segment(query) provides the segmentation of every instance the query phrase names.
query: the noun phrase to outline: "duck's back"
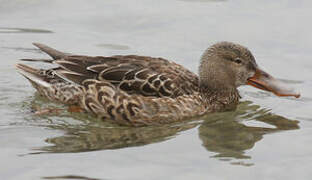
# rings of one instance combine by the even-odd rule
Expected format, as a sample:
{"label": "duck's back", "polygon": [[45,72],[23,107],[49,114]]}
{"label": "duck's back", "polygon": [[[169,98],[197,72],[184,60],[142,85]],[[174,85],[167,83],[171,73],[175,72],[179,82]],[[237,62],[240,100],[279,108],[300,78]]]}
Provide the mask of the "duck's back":
{"label": "duck's back", "polygon": [[156,58],[144,56],[129,55],[123,56],[118,56],[106,57],[98,56],[94,57],[86,56],[67,56],[53,61],[61,67],[55,70],[57,74],[64,78],[79,84],[88,79],[94,79],[102,81],[107,81],[109,82],[119,89],[128,93],[129,94],[136,94],[146,96],[165,97],[170,97],[174,98],[181,95],[191,94],[198,91],[198,76],[180,65],[162,58]]}

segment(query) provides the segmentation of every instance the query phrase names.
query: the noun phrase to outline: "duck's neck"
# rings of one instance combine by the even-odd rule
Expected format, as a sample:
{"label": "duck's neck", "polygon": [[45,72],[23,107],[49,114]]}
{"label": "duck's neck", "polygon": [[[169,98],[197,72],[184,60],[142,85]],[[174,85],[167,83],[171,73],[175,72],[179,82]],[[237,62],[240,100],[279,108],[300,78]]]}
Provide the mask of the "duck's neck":
{"label": "duck's neck", "polygon": [[206,107],[208,111],[223,111],[235,109],[237,104],[238,104],[240,97],[240,96],[237,89],[235,88],[225,88],[227,89],[212,88],[208,86],[205,86],[201,85],[199,89],[201,95]]}
{"label": "duck's neck", "polygon": [[199,69],[199,90],[203,100],[208,110],[213,111],[218,111],[230,109],[236,106],[238,102],[240,97],[235,84],[235,79],[233,70],[219,54],[214,47],[212,47],[207,49],[204,53],[201,58]]}

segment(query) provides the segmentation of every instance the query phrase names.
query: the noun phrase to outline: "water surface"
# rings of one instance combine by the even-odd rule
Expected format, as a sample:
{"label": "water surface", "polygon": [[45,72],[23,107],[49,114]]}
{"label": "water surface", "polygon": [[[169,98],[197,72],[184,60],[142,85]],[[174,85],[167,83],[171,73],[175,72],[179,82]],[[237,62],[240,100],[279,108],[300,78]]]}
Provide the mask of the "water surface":
{"label": "water surface", "polygon": [[[111,179],[231,179],[310,179],[312,164],[312,134],[312,99],[311,95],[312,87],[311,69],[312,29],[310,22],[312,2],[307,0],[294,1],[284,0],[271,1],[217,0],[174,0],[170,1],[134,0],[130,1],[112,0],[101,1],[73,0],[64,1],[60,0],[0,0],[0,114],[2,115],[0,123],[0,174],[3,179],[99,179],[103,180]],[[48,57],[31,45],[32,42],[41,42],[61,50],[78,54],[96,55],[135,54],[164,57],[183,65],[193,71],[197,72],[198,61],[204,49],[217,41],[231,41],[245,45],[253,52],[259,65],[268,72],[300,90],[302,97],[298,99],[292,98],[280,98],[268,93],[249,87],[239,88],[242,99],[237,111],[211,114],[191,121],[157,127],[143,127],[139,128],[123,127],[97,120],[87,115],[63,113],[57,115],[35,116],[32,112],[35,107],[65,107],[50,102],[38,96],[27,81],[15,71],[14,66],[20,58],[41,58]]]}

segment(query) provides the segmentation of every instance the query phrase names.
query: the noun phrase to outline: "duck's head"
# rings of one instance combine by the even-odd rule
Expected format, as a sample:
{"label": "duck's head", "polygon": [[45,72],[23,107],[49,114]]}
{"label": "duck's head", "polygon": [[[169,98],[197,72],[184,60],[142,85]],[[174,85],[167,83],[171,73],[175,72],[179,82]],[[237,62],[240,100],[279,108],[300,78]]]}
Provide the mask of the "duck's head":
{"label": "duck's head", "polygon": [[236,88],[242,85],[250,85],[263,90],[269,91],[279,96],[292,96],[299,97],[300,95],[296,93],[291,89],[284,86],[282,82],[281,82],[259,68],[252,53],[245,47],[238,44],[233,43],[229,42],[221,42],[213,45],[206,50],[202,56],[200,65],[199,69],[200,81],[200,88],[203,90],[220,91],[218,92],[236,90]]}

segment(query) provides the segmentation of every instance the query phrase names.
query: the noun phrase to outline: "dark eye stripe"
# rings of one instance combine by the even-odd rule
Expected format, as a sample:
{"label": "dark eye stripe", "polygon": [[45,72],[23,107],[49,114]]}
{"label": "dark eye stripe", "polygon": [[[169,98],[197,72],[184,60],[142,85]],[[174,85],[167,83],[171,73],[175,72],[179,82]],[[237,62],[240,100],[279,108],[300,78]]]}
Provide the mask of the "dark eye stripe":
{"label": "dark eye stripe", "polygon": [[228,60],[238,64],[241,64],[242,62],[243,61],[239,58],[234,58],[236,59],[230,58],[226,58],[226,60]]}

